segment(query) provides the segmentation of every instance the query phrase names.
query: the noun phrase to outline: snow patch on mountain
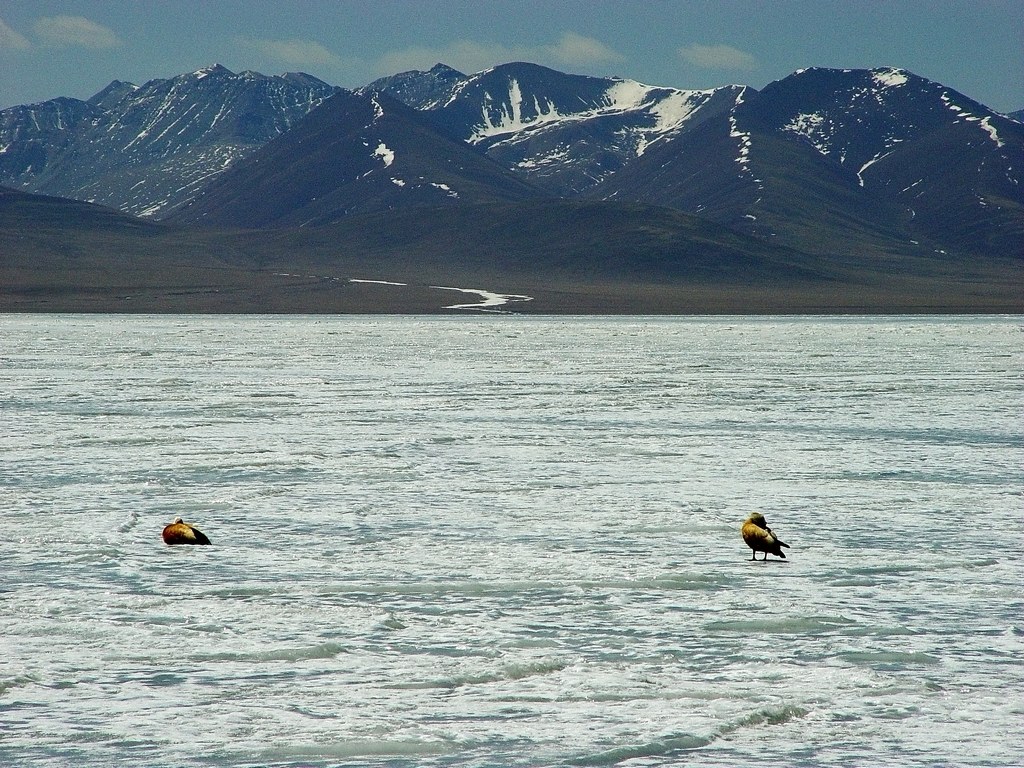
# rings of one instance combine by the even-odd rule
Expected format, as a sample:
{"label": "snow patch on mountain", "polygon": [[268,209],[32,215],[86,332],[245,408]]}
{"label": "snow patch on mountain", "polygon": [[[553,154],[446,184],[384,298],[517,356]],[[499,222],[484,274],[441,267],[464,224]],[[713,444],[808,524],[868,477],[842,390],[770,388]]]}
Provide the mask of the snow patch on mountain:
{"label": "snow patch on mountain", "polygon": [[735,115],[731,115],[729,119],[730,121],[730,137],[739,139],[739,151],[736,159],[736,163],[745,167],[749,165],[749,156],[751,145],[751,133],[739,131]]}
{"label": "snow patch on mountain", "polygon": [[535,96],[532,103],[534,118],[524,117],[524,107],[530,106],[525,102],[519,82],[515,79],[511,79],[509,84],[508,101],[497,110],[492,106],[496,100],[490,93],[485,93],[481,112],[482,122],[469,139],[470,143],[476,144],[486,139],[504,134],[516,132],[541,124],[555,122],[564,118],[549,99],[542,105]]}
{"label": "snow patch on mountain", "polygon": [[566,144],[559,144],[558,146],[546,153],[532,155],[516,163],[515,167],[524,170],[531,170],[547,166],[558,165],[571,159],[572,148]]}
{"label": "snow patch on mountain", "polygon": [[447,184],[438,182],[427,182],[421,177],[415,182],[411,183],[404,179],[391,177],[389,182],[400,188],[409,187],[410,190],[421,189],[428,187],[439,190],[448,198],[459,199],[459,194]]}
{"label": "snow patch on mountain", "polygon": [[890,68],[871,70],[872,77],[875,83],[881,87],[898,87],[906,84],[909,80],[908,74],[903,70]]}
{"label": "snow patch on mountain", "polygon": [[868,168],[893,153],[889,151],[885,151],[875,155],[872,159],[863,164],[857,172],[857,175],[859,186],[864,187],[865,185],[865,181],[863,177],[863,174]]}
{"label": "snow patch on mountain", "polygon": [[620,112],[639,108],[650,101],[651,87],[632,80],[618,80],[604,92],[603,104],[612,111]]}
{"label": "snow patch on mountain", "polygon": [[804,138],[823,155],[828,155],[831,149],[831,140],[833,136],[834,126],[829,118],[819,113],[800,113],[782,127],[784,131]]}
{"label": "snow patch on mountain", "polygon": [[1003,147],[1005,143],[998,134],[996,129],[991,123],[992,115],[981,117],[954,102],[947,92],[943,92],[940,96],[941,101],[958,117],[968,122],[976,122],[982,130],[986,132],[997,148]]}
{"label": "snow patch on mountain", "polygon": [[[739,149],[735,161],[740,167],[741,175],[754,176],[750,167],[751,133],[739,130],[735,109],[729,114],[730,138],[738,139]],[[742,93],[736,101],[737,107],[744,102]]]}
{"label": "snow patch on mountain", "polygon": [[940,100],[952,111],[959,117],[965,118],[972,116],[972,113],[966,110],[962,107],[954,103],[948,93],[945,92],[940,95]]}
{"label": "snow patch on mountain", "polygon": [[638,157],[642,155],[651,144],[681,129],[694,113],[711,98],[713,91],[677,91],[660,100],[654,102],[647,111],[655,118],[655,123],[650,130],[641,132],[636,151]]}
{"label": "snow patch on mountain", "polygon": [[[528,100],[524,97],[520,83],[514,77],[510,82],[507,97],[497,98],[490,93],[485,93],[481,113],[481,120],[468,138],[469,143],[476,144],[487,141],[493,146],[504,142],[515,143],[526,139],[532,131],[608,117],[636,114],[645,125],[625,130],[622,135],[631,137],[635,155],[640,156],[655,142],[667,135],[678,131],[697,110],[713,97],[715,90],[686,91],[649,86],[629,79],[614,80],[594,106],[571,112],[561,112],[551,99],[540,100],[535,96]],[[550,152],[545,156],[526,158],[517,167],[526,168],[553,163],[557,157]],[[461,88],[452,94],[451,101],[456,98]]]}
{"label": "snow patch on mountain", "polygon": [[991,125],[991,115],[979,120],[979,126],[988,133],[991,139],[996,145],[998,147],[1003,147],[1005,143],[999,136],[994,126]]}
{"label": "snow patch on mountain", "polygon": [[228,70],[221,65],[217,64],[212,66],[202,68],[193,72],[192,75],[196,80],[201,80],[211,75],[221,72],[227,72],[230,74]]}
{"label": "snow patch on mountain", "polygon": [[386,168],[392,165],[395,159],[395,155],[394,151],[388,148],[384,142],[380,142],[378,146],[373,152],[373,156],[378,157],[382,159]]}
{"label": "snow patch on mountain", "polygon": [[384,110],[379,101],[375,96],[371,99],[374,110],[374,117],[372,122],[375,122],[383,118],[384,114]]}
{"label": "snow patch on mountain", "polygon": [[429,181],[429,185],[436,188],[441,190],[446,193],[446,196],[453,198],[457,198],[459,197],[458,193],[453,190],[450,186],[444,183],[430,182]]}

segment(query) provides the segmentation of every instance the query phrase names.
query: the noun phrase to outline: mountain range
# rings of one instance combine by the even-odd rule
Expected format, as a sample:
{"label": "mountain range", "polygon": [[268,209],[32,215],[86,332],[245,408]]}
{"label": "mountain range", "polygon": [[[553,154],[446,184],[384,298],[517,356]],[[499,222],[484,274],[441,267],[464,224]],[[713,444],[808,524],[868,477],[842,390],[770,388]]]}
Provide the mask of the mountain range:
{"label": "mountain range", "polygon": [[[448,252],[453,270],[476,262],[479,275],[500,276],[505,268],[521,277],[558,272],[585,275],[589,264],[607,279],[655,282],[692,279],[693,242],[701,243],[702,281],[713,273],[751,284],[774,277],[837,284],[847,275],[954,274],[964,263],[1005,276],[1020,268],[1024,235],[1024,195],[1019,184],[1024,153],[1024,125],[938,83],[892,67],[867,70],[805,69],[758,90],[737,84],[703,91],[649,86],[631,80],[570,75],[529,63],[511,63],[468,76],[444,65],[383,78],[355,91],[336,88],[302,73],[272,77],[214,67],[138,87],[116,81],[87,101],[64,99],[0,110],[0,184],[21,190],[97,202],[155,221],[209,243],[202,231],[260,229],[333,231],[373,253],[382,265],[413,253]],[[296,260],[317,235],[284,235]],[[259,248],[263,265],[285,262]],[[526,251],[547,254],[546,259],[522,259]],[[619,255],[604,260],[603,244]],[[312,261],[325,265],[319,245]]]}

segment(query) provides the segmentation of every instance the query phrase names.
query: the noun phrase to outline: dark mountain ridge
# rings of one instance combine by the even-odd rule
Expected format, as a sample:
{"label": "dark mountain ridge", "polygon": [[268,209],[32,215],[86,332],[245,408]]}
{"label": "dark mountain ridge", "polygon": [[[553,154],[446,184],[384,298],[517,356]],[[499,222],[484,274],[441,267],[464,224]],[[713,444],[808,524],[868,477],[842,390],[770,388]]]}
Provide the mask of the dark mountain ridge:
{"label": "dark mountain ridge", "polygon": [[344,91],[337,93],[284,134],[232,168],[168,220],[178,223],[194,223],[206,226],[254,227],[320,226],[354,214],[410,207],[439,207],[498,201],[517,201],[542,195],[472,148],[441,133],[418,112],[384,94],[364,95]]}
{"label": "dark mountain ridge", "polygon": [[156,79],[139,86],[116,80],[86,101],[62,99],[0,110],[0,183],[28,191],[92,201],[140,215],[164,215],[192,197],[206,183],[233,163],[284,131],[337,89],[308,75],[291,73],[271,78],[254,72],[234,73],[219,64],[169,79]]}

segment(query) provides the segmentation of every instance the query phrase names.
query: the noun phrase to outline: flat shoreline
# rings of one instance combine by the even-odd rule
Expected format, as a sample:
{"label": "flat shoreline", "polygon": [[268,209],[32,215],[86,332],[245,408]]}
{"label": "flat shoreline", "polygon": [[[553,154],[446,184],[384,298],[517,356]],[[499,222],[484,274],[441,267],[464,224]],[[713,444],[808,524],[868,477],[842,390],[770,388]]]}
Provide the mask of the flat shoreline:
{"label": "flat shoreline", "polygon": [[951,254],[921,250],[863,250],[854,243],[836,243],[824,253],[810,253],[762,242],[668,209],[606,205],[483,207],[449,211],[417,210],[345,221],[328,227],[292,230],[189,230],[142,222],[105,209],[12,193],[6,207],[0,206],[0,312],[370,314],[437,314],[499,312],[529,315],[1012,314],[1024,312],[1024,261],[1013,254]]}
{"label": "flat shoreline", "polygon": [[922,274],[883,274],[871,269],[853,269],[825,278],[739,274],[727,276],[616,277],[574,272],[541,273],[445,263],[416,263],[412,260],[335,259],[333,263],[268,264],[259,266],[134,257],[128,254],[106,258],[56,257],[51,253],[0,262],[0,312],[152,314],[459,314],[506,313],[528,315],[809,315],[1024,314],[1024,264],[1007,261],[968,270],[939,264]]}

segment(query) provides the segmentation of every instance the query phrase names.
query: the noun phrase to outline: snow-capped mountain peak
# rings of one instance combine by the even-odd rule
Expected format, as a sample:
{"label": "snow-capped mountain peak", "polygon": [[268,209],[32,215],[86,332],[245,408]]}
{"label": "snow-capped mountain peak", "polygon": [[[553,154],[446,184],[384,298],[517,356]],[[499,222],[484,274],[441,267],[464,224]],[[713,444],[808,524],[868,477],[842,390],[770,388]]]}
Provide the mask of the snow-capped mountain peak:
{"label": "snow-capped mountain peak", "polygon": [[[233,72],[219,63],[202,68],[191,73],[191,77],[197,80],[201,80],[210,76],[234,76]],[[251,75],[256,73],[250,73],[242,72],[243,76]]]}

